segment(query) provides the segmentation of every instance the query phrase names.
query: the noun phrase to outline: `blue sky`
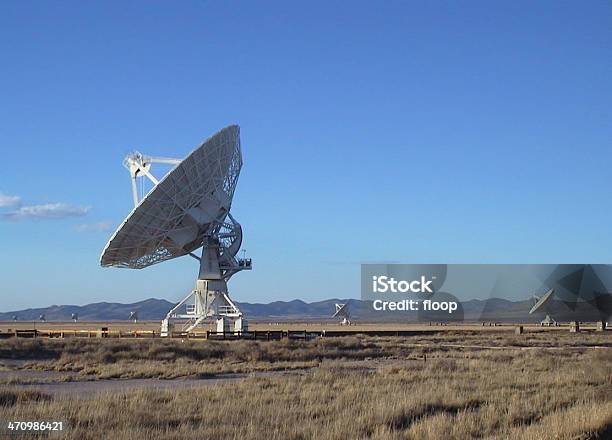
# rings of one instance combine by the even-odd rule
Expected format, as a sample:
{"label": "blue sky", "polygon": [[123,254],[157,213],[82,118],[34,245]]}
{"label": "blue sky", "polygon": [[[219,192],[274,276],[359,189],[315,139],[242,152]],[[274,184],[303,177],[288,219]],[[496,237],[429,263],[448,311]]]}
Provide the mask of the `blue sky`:
{"label": "blue sky", "polygon": [[300,298],[307,300],[359,296],[359,262],[381,261],[425,263],[612,263],[612,179],[609,167],[612,156],[612,8],[611,2],[510,1],[502,2],[201,2],[23,2],[0,2],[0,206],[0,310],[56,304],[114,301],[129,302],[154,296],[176,301],[193,287],[198,265],[188,257],[138,271],[99,268],[99,255],[111,233],[131,209],[129,178],[121,159],[134,148],[151,155],[183,157],[209,135],[234,122],[241,126],[244,161],[232,211],[245,230],[244,248],[254,261],[254,271],[233,277],[229,291],[239,301],[263,302]]}

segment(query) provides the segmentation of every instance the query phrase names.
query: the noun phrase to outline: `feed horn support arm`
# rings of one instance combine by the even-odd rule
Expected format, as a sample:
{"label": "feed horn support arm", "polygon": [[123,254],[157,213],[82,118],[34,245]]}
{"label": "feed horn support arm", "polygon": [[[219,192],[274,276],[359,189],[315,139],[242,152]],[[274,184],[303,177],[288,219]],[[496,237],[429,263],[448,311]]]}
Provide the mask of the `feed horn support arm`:
{"label": "feed horn support arm", "polygon": [[182,160],[171,158],[147,156],[138,152],[134,152],[126,157],[123,163],[130,173],[133,199],[135,208],[139,204],[140,200],[138,195],[137,184],[137,178],[145,176],[155,185],[159,184],[159,180],[151,174],[150,170],[152,163],[172,165],[178,165]]}

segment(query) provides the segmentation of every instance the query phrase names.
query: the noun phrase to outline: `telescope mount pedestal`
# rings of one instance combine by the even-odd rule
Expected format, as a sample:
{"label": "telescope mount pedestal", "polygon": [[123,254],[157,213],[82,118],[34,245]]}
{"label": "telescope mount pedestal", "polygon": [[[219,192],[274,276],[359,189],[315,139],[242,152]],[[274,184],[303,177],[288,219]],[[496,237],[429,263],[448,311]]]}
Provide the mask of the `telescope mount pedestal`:
{"label": "telescope mount pedestal", "polygon": [[[200,273],[194,290],[168,312],[161,325],[161,337],[172,336],[173,332],[189,333],[209,318],[216,319],[216,332],[221,333],[240,334],[248,332],[248,323],[240,310],[228,295],[227,280],[238,271],[251,269],[251,260],[224,257],[219,251],[219,243],[215,240],[210,240],[203,250],[201,259],[192,254],[192,256],[200,260]],[[175,328],[178,320],[183,324],[179,330]],[[184,312],[178,312],[185,305]]]}

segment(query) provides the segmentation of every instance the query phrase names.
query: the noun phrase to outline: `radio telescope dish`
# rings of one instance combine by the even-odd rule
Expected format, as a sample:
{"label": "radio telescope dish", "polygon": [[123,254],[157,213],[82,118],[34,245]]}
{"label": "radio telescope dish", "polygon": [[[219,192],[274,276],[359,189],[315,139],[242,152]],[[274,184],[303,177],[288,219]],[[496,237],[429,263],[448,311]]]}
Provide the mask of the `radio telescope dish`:
{"label": "radio telescope dish", "polygon": [[351,324],[350,319],[349,307],[349,303],[341,304],[336,303],[335,306],[336,310],[332,317],[339,317],[343,318],[341,322],[341,325],[349,325]]}
{"label": "radio telescope dish", "polygon": [[[536,296],[537,301],[536,302],[529,312],[530,315],[541,309],[551,300],[554,294],[554,288],[550,288],[539,300]],[[547,313],[545,318],[541,321],[541,325],[549,326],[556,324],[555,320]]]}
{"label": "radio telescope dish", "polygon": [[138,320],[138,313],[135,311],[131,311],[128,319],[134,322],[137,322]]}
{"label": "radio telescope dish", "polygon": [[552,297],[554,293],[554,289],[549,289],[543,296],[537,300],[536,304],[532,307],[529,313],[530,314],[532,314],[542,308]]}
{"label": "radio telescope dish", "polygon": [[[170,311],[162,323],[162,336],[171,335],[175,319],[187,320],[182,331],[189,332],[210,316],[234,325],[234,330],[246,331],[246,322],[237,306],[230,300],[227,289],[227,282],[231,276],[242,270],[251,269],[251,259],[236,258],[242,242],[242,228],[229,212],[242,163],[239,126],[231,125],[221,130],[206,140],[183,160],[147,156],[137,152],[127,156],[123,162],[131,177],[134,208],[110,239],[103,251],[100,261],[101,265],[137,269],[141,269],[163,261],[187,255],[199,260],[200,266],[196,288]],[[151,172],[151,166],[156,163],[175,165],[160,181]],[[138,178],[147,178],[154,186],[144,198],[139,199],[137,185]],[[203,248],[200,257],[194,253],[198,248]]]}
{"label": "radio telescope dish", "polygon": [[[162,261],[188,254],[201,247],[206,237],[218,233],[229,211],[242,162],[238,126],[234,125],[221,130],[203,143],[182,161],[174,159],[149,157],[136,153],[127,156],[123,163],[131,174],[134,203],[135,207],[110,239],[101,256],[101,265],[140,269]],[[139,202],[135,182],[138,177],[146,177],[156,186]],[[160,182],[151,174],[150,169],[153,163],[175,164],[174,168]]]}
{"label": "radio telescope dish", "polygon": [[79,321],[78,320],[78,314],[76,313],[72,313],[71,315],[71,319],[75,322]]}

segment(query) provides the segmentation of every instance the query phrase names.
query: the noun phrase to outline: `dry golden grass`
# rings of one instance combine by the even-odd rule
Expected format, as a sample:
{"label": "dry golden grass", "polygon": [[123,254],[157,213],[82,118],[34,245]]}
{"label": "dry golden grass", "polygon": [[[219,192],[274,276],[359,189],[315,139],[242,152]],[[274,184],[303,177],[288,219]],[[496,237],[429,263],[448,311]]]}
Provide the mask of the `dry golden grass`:
{"label": "dry golden grass", "polygon": [[[383,338],[344,338],[299,342],[134,341],[132,345],[117,341],[80,341],[4,342],[0,346],[0,358],[30,353],[31,365],[40,368],[129,368],[130,363],[148,365],[154,373],[164,368],[182,371],[188,376],[202,363],[236,364],[258,369],[291,367],[301,363],[315,367],[296,375],[254,375],[243,380],[192,389],[168,390],[138,390],[116,394],[105,393],[80,399],[69,396],[50,396],[16,386],[3,386],[0,396],[2,418],[33,420],[67,420],[69,427],[66,432],[67,439],[113,438],[117,440],[142,438],[299,439],[604,439],[612,438],[612,353],[609,334],[557,335],[547,341],[541,335],[506,335],[450,334],[445,337]],[[37,350],[47,360],[37,361],[33,355]],[[559,349],[534,348],[547,343]]]}
{"label": "dry golden grass", "polygon": [[[515,335],[504,332],[446,332],[439,334],[397,338],[368,338],[362,337],[324,338],[306,342],[289,340],[273,342],[247,341],[224,341],[137,339],[12,339],[0,341],[0,358],[15,358],[29,360],[24,368],[62,372],[75,380],[130,378],[148,378],[171,379],[183,377],[209,377],[216,374],[241,373],[313,368],[322,360],[353,360],[401,358],[420,358],[429,353],[434,356],[444,356],[444,351],[453,350],[507,349],[512,347],[528,349],[544,347],[561,349],[575,347],[610,346],[610,339],[607,333],[585,333],[578,336],[563,332],[537,332],[521,335]],[[20,379],[6,376],[0,383],[17,383]]]}

